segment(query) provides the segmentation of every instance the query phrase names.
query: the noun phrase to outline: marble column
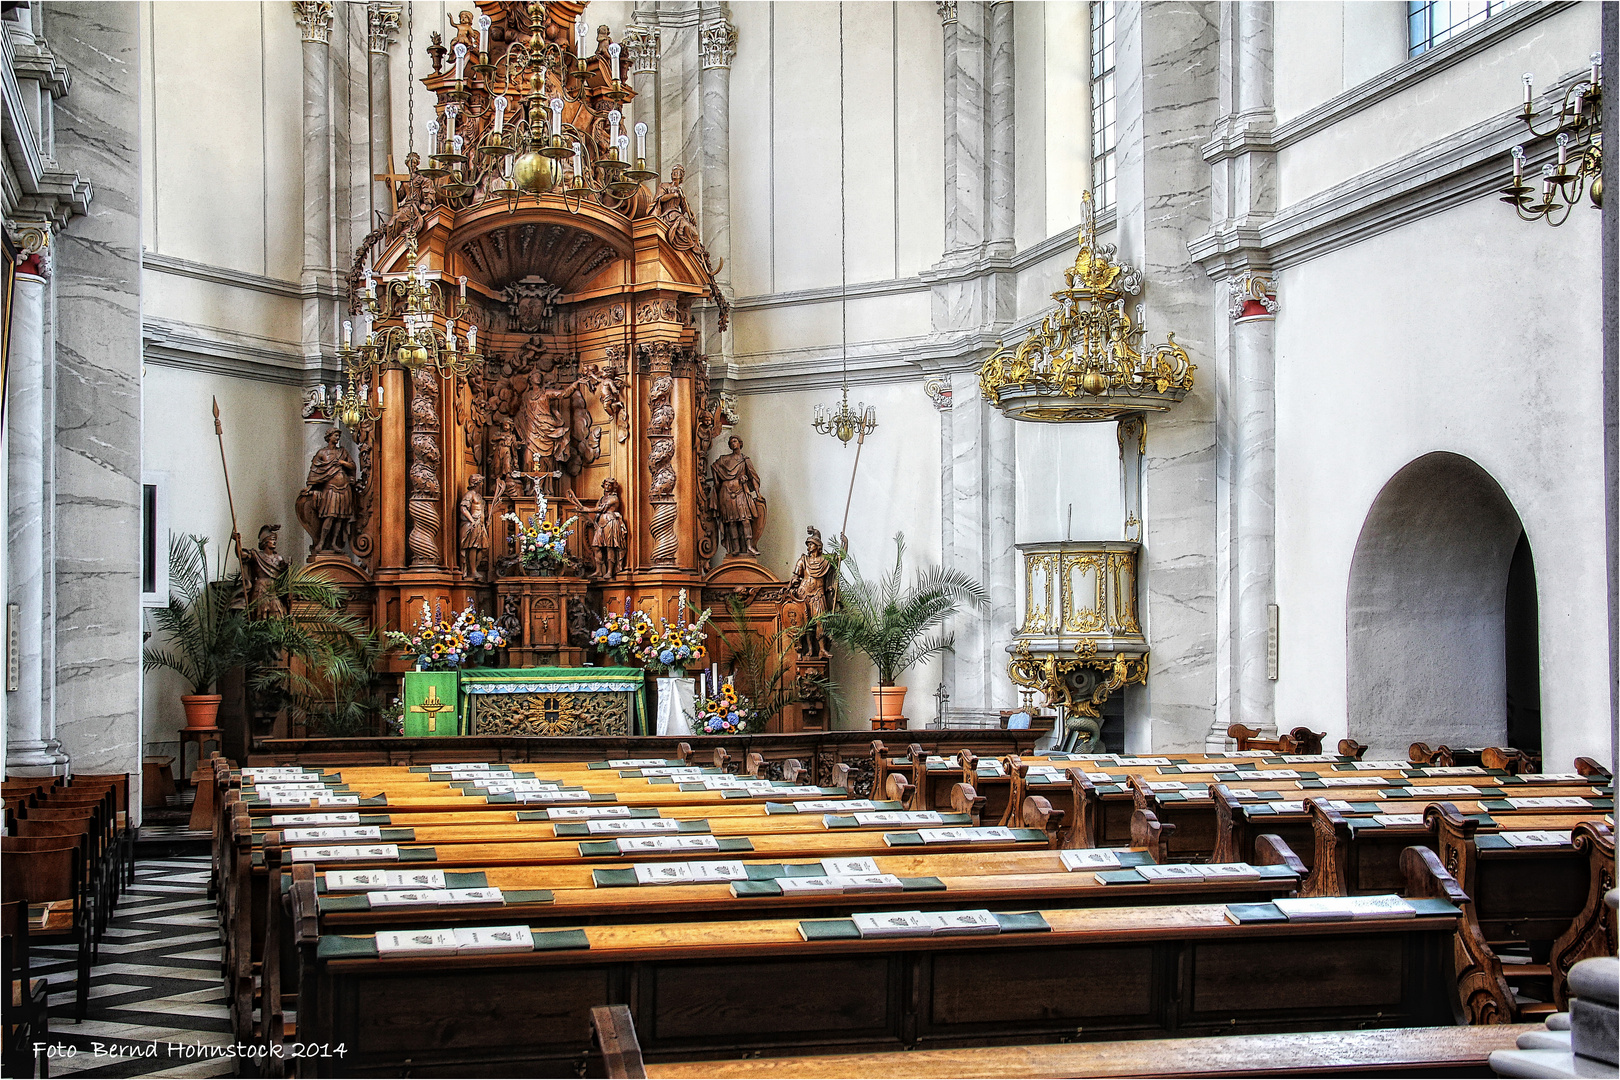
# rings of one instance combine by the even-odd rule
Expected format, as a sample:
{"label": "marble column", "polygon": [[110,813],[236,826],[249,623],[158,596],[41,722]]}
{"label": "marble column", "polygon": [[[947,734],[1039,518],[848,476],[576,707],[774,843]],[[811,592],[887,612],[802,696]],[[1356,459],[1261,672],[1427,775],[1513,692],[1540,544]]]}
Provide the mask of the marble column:
{"label": "marble column", "polygon": [[1014,231],[1016,143],[1014,25],[1014,6],[1009,0],[995,0],[989,6],[987,44],[989,56],[989,91],[986,103],[989,130],[987,151],[988,195],[989,200],[987,237],[991,253],[1012,255]]}
{"label": "marble column", "polygon": [[1155,751],[1202,748],[1216,698],[1215,659],[1217,632],[1215,389],[1205,367],[1214,352],[1216,310],[1208,280],[1189,255],[1188,241],[1207,231],[1211,212],[1210,173],[1199,149],[1217,116],[1218,3],[1175,2],[1118,4],[1116,65],[1118,150],[1117,219],[1121,259],[1142,268],[1148,323],[1159,332],[1172,331],[1200,366],[1198,383],[1184,401],[1166,413],[1149,416],[1143,473],[1144,545],[1140,600],[1153,659],[1148,684],[1126,695],[1126,744],[1140,746],[1145,737]]}
{"label": "marble column", "polygon": [[[95,186],[88,215],[73,218],[54,240],[55,597],[54,602],[56,733],[77,772],[141,774],[141,730],[141,283],[140,40],[136,5],[115,3],[46,5],[43,29],[58,60],[73,74],[72,107],[56,110],[54,147],[61,168],[78,172]],[[131,809],[139,815],[139,791],[132,792]]]}
{"label": "marble column", "polygon": [[322,368],[323,343],[334,338],[329,332],[331,316],[321,294],[332,286],[333,245],[332,194],[333,189],[330,96],[330,41],[333,17],[332,4],[323,0],[302,0],[292,6],[302,34],[303,81],[303,116],[302,121],[304,238],[301,283],[303,295],[303,343],[306,367]]}
{"label": "marble column", "polygon": [[1231,473],[1234,545],[1229,587],[1234,595],[1235,707],[1232,718],[1250,727],[1268,728],[1274,725],[1274,686],[1269,662],[1270,608],[1275,596],[1275,350],[1274,323],[1276,304],[1271,298],[1269,279],[1252,276],[1233,284],[1232,374],[1231,415],[1236,434]]}
{"label": "marble column", "polygon": [[[700,122],[701,229],[704,243],[713,259],[722,267],[716,279],[723,294],[730,298],[731,236],[729,206],[730,163],[729,110],[730,64],[736,53],[737,35],[728,18],[725,4],[714,0],[701,0],[698,37]],[[720,332],[716,310],[704,310],[702,342],[711,359],[730,360],[729,335]]]}
{"label": "marble column", "polygon": [[939,5],[944,22],[945,168],[945,263],[964,263],[978,254],[987,233],[985,171],[986,150],[985,91],[988,76],[985,33],[989,5],[979,0]]}
{"label": "marble column", "polygon": [[[403,171],[404,161],[395,162],[396,169],[388,169],[393,154],[391,82],[389,49],[398,36],[400,17],[399,4],[372,1],[368,6],[368,87],[370,164],[373,177],[392,171]],[[391,214],[393,208],[392,181],[373,181],[371,187],[371,206],[374,221],[376,213]]]}
{"label": "marble column", "polygon": [[50,398],[45,361],[47,281],[41,274],[19,272],[14,283],[6,390],[7,479],[9,515],[7,577],[8,601],[21,609],[18,636],[19,671],[17,689],[6,694],[7,772],[29,775],[60,774],[67,760],[54,737],[54,722],[46,676],[46,643],[52,636],[47,604],[52,574],[46,559],[46,465],[52,458]]}

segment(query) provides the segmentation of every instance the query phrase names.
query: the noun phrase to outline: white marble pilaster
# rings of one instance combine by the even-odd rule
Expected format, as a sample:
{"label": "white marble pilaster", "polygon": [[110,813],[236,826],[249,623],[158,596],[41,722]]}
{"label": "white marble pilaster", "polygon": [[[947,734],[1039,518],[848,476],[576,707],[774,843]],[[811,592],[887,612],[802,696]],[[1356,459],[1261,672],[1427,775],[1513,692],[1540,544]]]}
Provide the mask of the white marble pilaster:
{"label": "white marble pilaster", "polygon": [[[737,48],[737,35],[727,16],[726,5],[716,0],[701,0],[698,36],[700,109],[701,230],[705,246],[720,268],[716,281],[724,295],[730,298],[731,231],[729,194],[731,173],[729,116],[730,65]],[[730,334],[719,331],[717,311],[704,311],[704,344],[711,358],[729,362],[732,352]]]}
{"label": "white marble pilaster", "polygon": [[1142,268],[1145,281],[1143,298],[1153,339],[1171,329],[1201,368],[1193,392],[1170,412],[1149,417],[1143,475],[1144,545],[1140,602],[1153,655],[1147,688],[1126,698],[1127,746],[1148,737],[1154,749],[1194,749],[1204,745],[1216,698],[1214,671],[1217,596],[1214,389],[1203,365],[1213,354],[1216,313],[1209,285],[1188,252],[1187,242],[1207,230],[1211,210],[1209,170],[1198,151],[1217,115],[1218,7],[1211,2],[1121,3],[1118,7],[1116,70],[1119,133],[1117,218],[1121,258]]}
{"label": "white marble pilaster", "polygon": [[988,177],[988,248],[991,253],[1011,256],[1013,248],[1015,203],[1016,130],[1015,95],[1014,6],[1009,0],[994,0],[989,6],[986,48],[989,54],[989,93],[986,103],[989,135],[986,160]]}
{"label": "white marble pilaster", "polygon": [[1275,596],[1275,416],[1274,393],[1275,355],[1274,316],[1268,312],[1237,318],[1232,331],[1232,418],[1237,434],[1232,473],[1235,546],[1231,577],[1236,621],[1234,635],[1236,705],[1232,717],[1249,727],[1269,728],[1275,725],[1273,684],[1268,671],[1269,607]]}
{"label": "white marble pilaster", "polygon": [[294,6],[302,32],[303,84],[303,113],[302,122],[304,237],[301,282],[304,291],[302,340],[306,367],[322,368],[323,343],[332,339],[330,305],[320,294],[331,289],[333,258],[333,191],[331,111],[331,4],[305,3]]}
{"label": "white marble pilaster", "polygon": [[54,576],[46,558],[46,464],[54,464],[50,400],[45,361],[45,345],[48,284],[43,276],[21,272],[15,277],[6,386],[6,421],[8,518],[7,601],[20,607],[18,689],[6,694],[7,771],[12,773],[52,774],[61,772],[67,760],[55,740],[46,679],[44,642],[52,636],[47,613],[47,594]]}
{"label": "white marble pilaster", "polygon": [[142,744],[140,727],[141,349],[140,262],[140,52],[136,5],[105,3],[46,6],[43,27],[56,56],[73,74],[72,107],[56,111],[55,143],[58,162],[94,183],[94,200],[87,215],[71,220],[54,241],[55,592],[53,618],[56,733],[77,772],[127,772],[137,778],[130,805],[138,817]]}
{"label": "white marble pilaster", "polygon": [[[393,154],[390,49],[398,36],[400,17],[400,4],[374,1],[367,5],[368,84],[370,165],[372,176],[383,175]],[[371,181],[371,209],[374,215],[391,213],[393,201],[388,181]],[[398,170],[403,170],[403,160],[395,163]]]}

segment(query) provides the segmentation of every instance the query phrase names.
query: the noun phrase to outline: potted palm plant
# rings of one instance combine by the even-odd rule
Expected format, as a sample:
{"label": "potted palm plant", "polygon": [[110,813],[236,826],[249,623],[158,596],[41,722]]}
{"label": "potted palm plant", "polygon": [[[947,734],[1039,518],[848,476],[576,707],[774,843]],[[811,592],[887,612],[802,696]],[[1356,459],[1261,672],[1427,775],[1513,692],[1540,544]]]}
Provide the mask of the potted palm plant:
{"label": "potted palm plant", "polygon": [[168,605],[153,609],[152,621],[165,639],[162,645],[148,644],[143,651],[143,666],[147,671],[166,668],[179,674],[191,690],[180,697],[189,728],[214,728],[222,697],[217,691],[219,679],[237,663],[244,649],[245,615],[232,607],[238,591],[209,573],[205,538],[190,534],[171,535],[168,559],[170,594]]}
{"label": "potted palm plant", "polygon": [[905,583],[904,534],[895,534],[896,557],[892,570],[875,581],[863,578],[854,559],[841,550],[837,552],[839,567],[839,592],[837,608],[821,617],[831,639],[865,655],[877,667],[878,685],[872,688],[876,713],[874,728],[895,726],[902,716],[907,687],[896,685],[897,678],[912,666],[954,646],[954,633],[938,630],[963,604],[981,608],[988,603],[988,593],[978,582],[958,571],[936,566],[919,569],[908,588]]}

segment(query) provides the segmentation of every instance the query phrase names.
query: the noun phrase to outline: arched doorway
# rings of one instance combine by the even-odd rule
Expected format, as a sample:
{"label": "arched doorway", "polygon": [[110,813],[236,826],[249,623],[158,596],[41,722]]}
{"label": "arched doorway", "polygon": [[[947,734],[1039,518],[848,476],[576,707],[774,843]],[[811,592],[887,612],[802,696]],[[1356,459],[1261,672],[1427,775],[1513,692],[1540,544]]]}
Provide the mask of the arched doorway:
{"label": "arched doorway", "polygon": [[1539,745],[1539,675],[1538,655],[1526,655],[1537,639],[1533,558],[1519,517],[1500,486],[1486,471],[1465,456],[1437,451],[1412,461],[1391,478],[1376,498],[1363,525],[1352,562],[1347,601],[1348,734],[1382,757],[1403,756],[1412,741],[1459,746],[1509,745],[1509,690],[1513,691],[1514,737],[1527,742],[1532,725]]}

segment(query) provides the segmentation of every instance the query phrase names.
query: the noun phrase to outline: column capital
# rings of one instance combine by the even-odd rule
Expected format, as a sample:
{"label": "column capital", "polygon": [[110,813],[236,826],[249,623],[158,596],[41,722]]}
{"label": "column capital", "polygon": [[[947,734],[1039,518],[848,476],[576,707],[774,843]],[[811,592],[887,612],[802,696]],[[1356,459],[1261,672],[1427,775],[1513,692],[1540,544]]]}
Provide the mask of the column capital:
{"label": "column capital", "polygon": [[397,39],[401,14],[400,4],[391,2],[377,2],[373,0],[368,6],[368,49],[373,54],[385,55],[391,46]]}
{"label": "column capital", "polygon": [[1230,299],[1229,314],[1233,321],[1272,320],[1279,309],[1276,293],[1275,279],[1270,271],[1250,270],[1228,279]]}
{"label": "column capital", "polygon": [[724,17],[700,26],[698,40],[700,69],[728,68],[736,53],[737,35],[734,27]]}
{"label": "column capital", "polygon": [[943,24],[947,25],[956,24],[958,16],[957,6],[957,0],[936,0],[936,7]]}
{"label": "column capital", "polygon": [[658,28],[632,24],[624,32],[620,43],[628,51],[631,75],[656,74],[658,70],[661,45],[661,36]]}
{"label": "column capital", "polygon": [[292,0],[295,18],[302,31],[302,40],[307,43],[329,44],[333,17],[333,5],[331,0]]}
{"label": "column capital", "polygon": [[50,221],[28,220],[7,220],[4,224],[5,231],[18,248],[18,272],[38,276],[49,281],[52,271],[51,241],[53,230]]}

